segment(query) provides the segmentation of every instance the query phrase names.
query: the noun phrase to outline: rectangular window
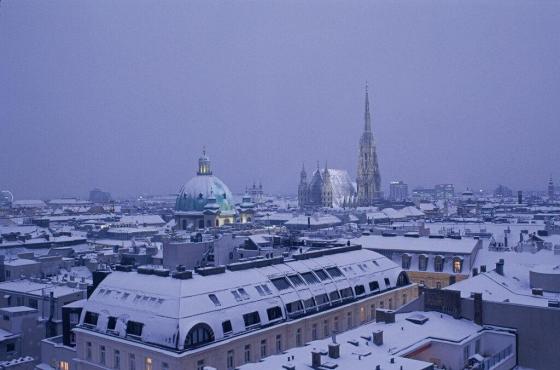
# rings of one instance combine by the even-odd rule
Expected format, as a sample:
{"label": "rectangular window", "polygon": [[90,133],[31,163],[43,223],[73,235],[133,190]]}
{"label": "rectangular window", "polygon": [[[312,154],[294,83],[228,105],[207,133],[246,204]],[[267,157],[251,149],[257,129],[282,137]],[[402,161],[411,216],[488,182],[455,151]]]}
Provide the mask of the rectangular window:
{"label": "rectangular window", "polygon": [[130,335],[141,337],[142,333],[143,324],[138,322],[128,320],[127,325],[126,332],[129,336]]}
{"label": "rectangular window", "polygon": [[280,334],[278,335],[276,335],[276,352],[278,353],[282,352],[282,338]]}
{"label": "rectangular window", "polygon": [[340,278],[344,276],[338,267],[331,267],[326,269],[329,274],[332,278]]}
{"label": "rectangular window", "polygon": [[323,337],[328,337],[330,333],[329,334],[330,329],[329,328],[329,324],[328,320],[324,320],[323,325]]}
{"label": "rectangular window", "polygon": [[266,295],[264,291],[261,286],[255,286],[256,289],[259,294],[259,295],[264,296]]}
{"label": "rectangular window", "polygon": [[351,288],[349,286],[348,288],[344,288],[340,290],[340,296],[344,299],[349,299],[353,297],[353,292]]}
{"label": "rectangular window", "polygon": [[267,310],[268,320],[271,321],[272,321],[283,318],[282,317],[282,311],[280,307],[276,306],[277,307],[268,308]]}
{"label": "rectangular window", "polygon": [[262,339],[260,345],[261,358],[265,358],[267,355],[267,341],[266,339]]}
{"label": "rectangular window", "polygon": [[404,294],[402,296],[402,303],[404,306],[407,302],[407,296],[408,295]]}
{"label": "rectangular window", "polygon": [[319,282],[319,280],[311,272],[307,272],[302,274],[303,279],[309,284],[318,284]]}
{"label": "rectangular window", "polygon": [[136,370],[136,367],[135,354],[131,353],[130,355],[129,353],[129,370]]}
{"label": "rectangular window", "polygon": [[279,278],[271,279],[272,284],[279,290],[283,290],[291,288],[291,286],[288,281],[285,277],[283,277]]}
{"label": "rectangular window", "polygon": [[38,303],[37,299],[29,298],[28,303],[29,301],[29,307],[36,309],[38,308]]}
{"label": "rectangular window", "polygon": [[379,291],[379,283],[377,281],[373,281],[369,283],[369,287],[371,292],[374,292]]}
{"label": "rectangular window", "polygon": [[315,323],[313,324],[312,325],[312,340],[316,340],[318,339],[317,324]]}
{"label": "rectangular window", "polygon": [[86,358],[87,360],[91,360],[92,358],[92,344],[91,342],[87,342],[86,345]]}
{"label": "rectangular window", "polygon": [[389,287],[390,286],[390,282],[389,278],[384,278],[384,282],[386,287]]}
{"label": "rectangular window", "polygon": [[477,339],[475,342],[475,352],[476,354],[480,354],[480,346],[481,342],[480,339]]}
{"label": "rectangular window", "polygon": [[145,370],[153,370],[153,362],[151,358],[150,357],[146,357],[145,360]]}
{"label": "rectangular window", "polygon": [[60,361],[59,364],[59,370],[69,370],[69,363],[66,361]]}
{"label": "rectangular window", "polygon": [[169,366],[167,362],[162,362],[161,366],[162,370],[169,370]]}
{"label": "rectangular window", "polygon": [[357,285],[354,287],[355,295],[357,296],[365,294],[365,289],[363,285]]}
{"label": "rectangular window", "polygon": [[302,302],[298,300],[298,301],[291,302],[286,305],[286,309],[289,315],[290,314],[296,314],[301,312],[302,310],[303,312],[303,306]]}
{"label": "rectangular window", "polygon": [[231,291],[232,294],[236,300],[236,301],[241,302],[243,300],[237,290],[235,290]]}
{"label": "rectangular window", "polygon": [[246,327],[250,327],[261,323],[260,317],[258,311],[256,311],[254,312],[248,313],[243,315],[244,322]]}
{"label": "rectangular window", "polygon": [[79,323],[79,314],[77,313],[70,313],[69,318],[70,324],[75,325]]}
{"label": "rectangular window", "polygon": [[234,357],[234,352],[233,350],[229,350],[227,353],[227,369],[233,369],[235,364]]}
{"label": "rectangular window", "polygon": [[292,275],[288,276],[288,278],[295,287],[301,287],[306,285],[303,280],[299,275]]}
{"label": "rectangular window", "polygon": [[376,309],[375,304],[371,304],[370,307],[370,319],[372,320],[376,319],[375,318]]}
{"label": "rectangular window", "polygon": [[352,328],[353,324],[352,319],[352,314],[353,313],[349,312],[347,314],[347,329]]}
{"label": "rectangular window", "polygon": [[249,294],[246,292],[244,288],[239,288],[238,291],[241,296],[242,299],[245,300],[249,300],[250,298]]}
{"label": "rectangular window", "polygon": [[197,370],[204,370],[205,364],[205,360],[203,359],[197,361]]}
{"label": "rectangular window", "polygon": [[245,363],[247,363],[251,362],[251,348],[250,344],[246,344],[244,348],[244,359]]}
{"label": "rectangular window", "polygon": [[222,322],[222,327],[224,334],[233,332],[232,331],[232,325],[230,320],[225,320],[227,321]]}
{"label": "rectangular window", "polygon": [[331,302],[332,302],[340,300],[340,295],[338,291],[334,291],[330,293],[329,292],[329,297]]}
{"label": "rectangular window", "polygon": [[324,306],[329,304],[329,299],[327,294],[319,294],[321,295],[315,296],[315,301],[318,307]]}
{"label": "rectangular window", "polygon": [[215,306],[221,306],[221,304],[219,300],[215,294],[209,294],[208,296],[209,298]]}
{"label": "rectangular window", "polygon": [[314,270],[315,274],[318,276],[321,281],[329,280],[329,277],[325,271],[326,270],[320,269],[316,270]]}
{"label": "rectangular window", "polygon": [[116,324],[116,318],[114,317],[108,317],[108,321],[107,328],[109,330],[115,330]]}
{"label": "rectangular window", "polygon": [[101,345],[100,344],[99,351],[99,362],[100,364],[105,365],[106,361],[106,350],[105,346]]}
{"label": "rectangular window", "polygon": [[314,297],[307,299],[303,301],[304,306],[306,310],[311,310],[315,308],[316,307],[315,302],[313,298]]}
{"label": "rectangular window", "polygon": [[9,352],[14,352],[15,350],[15,343],[7,343],[6,346],[6,352],[11,353]]}
{"label": "rectangular window", "polygon": [[302,329],[300,328],[299,327],[296,331],[296,346],[302,346]]}
{"label": "rectangular window", "polygon": [[87,311],[86,312],[84,319],[84,324],[95,326],[97,325],[98,318],[98,314],[93,312]]}
{"label": "rectangular window", "polygon": [[380,301],[379,306],[382,310],[384,307],[384,301]]}
{"label": "rectangular window", "polygon": [[468,345],[464,347],[464,362],[466,363],[468,360],[470,353],[469,355],[470,350],[469,345]]}
{"label": "rectangular window", "polygon": [[335,316],[334,319],[334,329],[336,333],[340,332],[339,327],[339,323],[338,316]]}
{"label": "rectangular window", "polygon": [[120,351],[118,350],[114,350],[114,368],[116,369],[120,369]]}
{"label": "rectangular window", "polygon": [[390,297],[389,300],[389,309],[393,309],[392,299]]}

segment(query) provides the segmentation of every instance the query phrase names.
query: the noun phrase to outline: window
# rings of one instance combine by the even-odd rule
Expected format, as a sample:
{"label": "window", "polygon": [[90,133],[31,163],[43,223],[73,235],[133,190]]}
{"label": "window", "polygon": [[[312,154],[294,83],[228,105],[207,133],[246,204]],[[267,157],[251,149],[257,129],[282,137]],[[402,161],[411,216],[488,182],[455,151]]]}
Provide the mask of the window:
{"label": "window", "polygon": [[370,307],[370,319],[372,320],[376,319],[375,318],[376,309],[375,304],[371,304]]}
{"label": "window", "polygon": [[279,333],[277,336],[276,334],[276,352],[278,353],[282,352],[282,337]]}
{"label": "window", "polygon": [[318,339],[317,324],[315,323],[313,324],[312,325],[312,340],[316,340]]}
{"label": "window", "polygon": [[302,346],[302,329],[300,328],[299,327],[296,331],[296,346]]}
{"label": "window", "polygon": [[444,257],[439,255],[435,257],[434,262],[434,270],[437,272],[441,272],[443,271],[444,261]]}
{"label": "window", "polygon": [[264,296],[266,295],[264,291],[261,286],[255,286],[256,289],[260,296]]}
{"label": "window", "polygon": [[390,287],[390,282],[389,278],[384,278],[384,282],[386,287]]}
{"label": "window", "polygon": [[410,282],[408,276],[406,272],[402,271],[398,276],[397,281],[397,287],[400,287],[405,286],[410,284]]}
{"label": "window", "polygon": [[353,293],[352,288],[348,287],[349,288],[345,288],[341,290],[340,291],[340,295],[342,298],[343,299],[348,299],[353,298]]}
{"label": "window", "polygon": [[99,351],[99,362],[100,364],[105,365],[106,361],[106,350],[105,346],[101,345],[100,344]]}
{"label": "window", "polygon": [[357,296],[365,294],[365,289],[363,285],[357,285],[354,287],[355,295]]}
{"label": "window", "polygon": [[305,283],[302,278],[298,275],[291,275],[288,277],[291,282],[296,288],[298,287],[305,286]]}
{"label": "window", "polygon": [[260,321],[260,316],[257,310],[254,312],[248,313],[243,315],[243,317],[246,328],[259,324],[260,324],[261,320]]}
{"label": "window", "polygon": [[222,322],[222,326],[223,332],[224,334],[233,332],[232,331],[232,327],[231,322],[230,320],[225,320],[227,321]]}
{"label": "window", "polygon": [[129,336],[130,335],[141,337],[142,333],[143,324],[138,322],[128,320],[127,325],[126,332]]}
{"label": "window", "polygon": [[153,363],[151,358],[150,357],[146,357],[145,360],[145,370],[153,370]]}
{"label": "window", "polygon": [[339,323],[338,316],[335,316],[333,320],[334,324],[334,331],[338,333],[340,331],[339,328]]}
{"label": "window", "polygon": [[303,301],[305,309],[308,310],[313,310],[316,306],[314,298],[313,297],[308,299],[307,299]]}
{"label": "window", "polygon": [[402,257],[402,268],[405,269],[410,269],[411,260],[411,256],[408,254],[403,254]]}
{"label": "window", "polygon": [[315,296],[315,301],[318,307],[319,305],[319,307],[330,304],[329,303],[329,299],[327,295],[328,294],[321,294],[317,296]]}
{"label": "window", "polygon": [[6,346],[6,352],[11,353],[9,352],[14,352],[15,350],[15,343],[7,343]]}
{"label": "window", "polygon": [[[29,307],[36,309],[38,308],[38,303],[37,299],[29,298],[28,302]],[[68,364],[67,361],[66,364]]]}
{"label": "window", "polygon": [[205,360],[203,359],[201,359],[197,361],[197,370],[204,370],[205,364]]}
{"label": "window", "polygon": [[475,342],[475,354],[480,354],[480,346],[481,342],[480,339],[477,339]]}
{"label": "window", "polygon": [[392,298],[389,298],[389,302],[388,300],[389,305],[389,309],[393,310],[391,309],[393,309]]}
{"label": "window", "polygon": [[65,361],[60,361],[59,364],[59,369],[62,370],[69,370],[69,363]]}
{"label": "window", "polygon": [[402,296],[402,303],[404,306],[407,302],[407,296],[408,295],[404,294]]}
{"label": "window", "polygon": [[91,360],[92,358],[92,344],[91,342],[87,342],[86,345],[86,358],[87,360]]}
{"label": "window", "polygon": [[271,279],[272,284],[279,290],[283,290],[291,288],[291,286],[288,281],[285,277],[283,277],[279,278]]}
{"label": "window", "polygon": [[325,271],[326,270],[320,269],[316,270],[314,270],[315,274],[318,276],[321,281],[329,280],[329,277]]}
{"label": "window", "polygon": [[114,362],[113,364],[115,369],[120,369],[120,351],[118,350],[114,350]]}
{"label": "window", "polygon": [[360,320],[362,323],[366,321],[367,321],[367,316],[366,311],[364,306],[361,306],[360,309]]}
{"label": "window", "polygon": [[7,315],[3,315],[3,320],[5,321],[9,321],[10,319],[11,318]]}
{"label": "window", "polygon": [[209,298],[215,306],[221,306],[221,304],[219,300],[215,294],[209,294],[208,296]]}
{"label": "window", "polygon": [[235,290],[231,291],[232,294],[236,300],[236,301],[241,302],[243,300],[237,290]]}
{"label": "window", "polygon": [[268,321],[272,321],[283,318],[282,317],[282,311],[280,307],[277,306],[269,308],[267,310]]}
{"label": "window", "polygon": [[88,311],[87,310],[84,319],[84,324],[95,326],[97,325],[98,317],[99,315],[96,313]]}
{"label": "window", "polygon": [[262,288],[266,294],[267,295],[272,295],[272,293],[269,287],[267,286],[269,285],[264,284],[260,286],[262,287]]}
{"label": "window", "polygon": [[310,272],[306,272],[301,275],[305,281],[309,284],[318,284],[319,282],[319,281],[316,276],[312,273]]}
{"label": "window", "polygon": [[109,316],[111,317],[108,317],[107,329],[110,330],[115,330],[116,324],[116,319],[117,318]]}
{"label": "window", "polygon": [[373,292],[379,291],[379,283],[376,281],[371,281],[369,284],[370,291]]}
{"label": "window", "polygon": [[470,349],[469,345],[466,345],[464,348],[464,360],[465,364],[467,362],[469,357],[470,357]]}
{"label": "window", "polygon": [[437,281],[439,282],[436,282],[436,289],[441,289],[441,282]]}
{"label": "window", "polygon": [[250,297],[247,292],[246,292],[244,288],[239,288],[238,291],[241,296],[242,299],[245,300],[249,300],[250,298]]}
{"label": "window", "polygon": [[227,353],[227,368],[229,369],[233,369],[234,367],[235,362],[234,359],[234,352],[233,350],[229,350]]}
{"label": "window", "polygon": [[131,353],[129,355],[129,370],[136,370],[136,367],[135,354]]}
{"label": "window", "polygon": [[260,345],[260,350],[261,358],[263,358],[267,356],[267,341],[266,339],[262,339]]}
{"label": "window", "polygon": [[352,328],[353,324],[352,319],[352,314],[353,313],[349,312],[347,314],[347,329]]}
{"label": "window", "polygon": [[329,292],[329,297],[331,301],[331,302],[340,300],[340,295],[338,291],[334,291],[330,293]]}
{"label": "window", "polygon": [[324,320],[323,323],[323,337],[328,337],[330,333],[328,332],[330,331],[329,324],[328,320]]}
{"label": "window", "polygon": [[462,269],[463,262],[462,258],[458,257],[455,257],[453,260],[453,272],[456,273],[461,273]]}
{"label": "window", "polygon": [[382,310],[384,307],[384,301],[380,301],[379,306]]}
{"label": "window", "polygon": [[338,267],[331,267],[326,269],[328,270],[327,271],[332,278],[339,278],[344,276]]}
{"label": "window", "polygon": [[251,348],[250,344],[246,344],[244,348],[244,357],[245,363],[251,362]]}
{"label": "window", "polygon": [[286,305],[286,309],[289,315],[290,314],[296,314],[301,312],[302,310],[303,312],[303,306],[302,301],[298,300],[298,301],[291,302]]}
{"label": "window", "polygon": [[212,330],[207,324],[201,323],[192,327],[188,333],[185,340],[185,348],[194,348],[207,343],[214,341],[214,335]]}
{"label": "window", "polygon": [[428,262],[428,258],[426,255],[422,254],[420,256],[419,254],[418,264],[419,262],[419,267],[418,267],[420,271],[426,271],[427,269]]}

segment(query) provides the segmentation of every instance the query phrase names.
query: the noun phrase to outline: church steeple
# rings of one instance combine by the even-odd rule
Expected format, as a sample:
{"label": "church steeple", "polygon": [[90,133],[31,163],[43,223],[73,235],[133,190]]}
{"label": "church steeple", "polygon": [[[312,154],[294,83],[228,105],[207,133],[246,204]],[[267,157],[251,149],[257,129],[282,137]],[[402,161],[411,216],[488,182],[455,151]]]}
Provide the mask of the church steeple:
{"label": "church steeple", "polygon": [[371,132],[371,120],[369,104],[369,101],[368,84],[366,80],[365,93],[365,100],[364,125],[365,123],[364,130],[367,132]]}

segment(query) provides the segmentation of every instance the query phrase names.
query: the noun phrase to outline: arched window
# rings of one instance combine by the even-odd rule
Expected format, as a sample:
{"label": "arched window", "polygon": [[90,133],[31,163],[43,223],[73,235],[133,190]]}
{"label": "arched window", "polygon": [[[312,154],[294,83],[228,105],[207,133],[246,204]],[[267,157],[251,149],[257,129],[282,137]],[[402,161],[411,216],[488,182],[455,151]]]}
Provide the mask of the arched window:
{"label": "arched window", "polygon": [[212,330],[208,324],[200,323],[191,328],[186,337],[185,342],[185,349],[195,348],[210,342],[214,341],[214,334]]}
{"label": "arched window", "polygon": [[411,256],[410,255],[405,253],[405,254],[402,255],[402,268],[405,269],[410,269],[411,260]]}
{"label": "arched window", "polygon": [[457,256],[453,258],[453,272],[456,273],[461,273],[463,264],[463,259],[460,257]]}
{"label": "arched window", "polygon": [[425,271],[427,270],[428,258],[425,254],[420,254],[419,257],[419,267],[418,267],[420,271]]}
{"label": "arched window", "polygon": [[405,286],[410,284],[410,282],[407,274],[404,271],[400,273],[397,279],[397,287]]}
{"label": "arched window", "polygon": [[443,271],[444,261],[444,257],[440,255],[439,255],[435,257],[434,262],[434,270],[437,272],[441,272]]}

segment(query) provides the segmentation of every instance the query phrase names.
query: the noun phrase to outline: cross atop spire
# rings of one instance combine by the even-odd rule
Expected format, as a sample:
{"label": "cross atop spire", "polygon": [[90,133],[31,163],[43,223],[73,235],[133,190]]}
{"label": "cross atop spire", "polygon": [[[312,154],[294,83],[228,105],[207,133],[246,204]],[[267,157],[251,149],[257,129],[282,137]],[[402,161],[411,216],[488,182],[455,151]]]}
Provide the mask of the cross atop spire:
{"label": "cross atop spire", "polygon": [[364,128],[366,132],[370,132],[371,130],[371,121],[369,105],[369,101],[368,84],[366,80],[365,91],[365,112],[364,114],[365,126]]}

